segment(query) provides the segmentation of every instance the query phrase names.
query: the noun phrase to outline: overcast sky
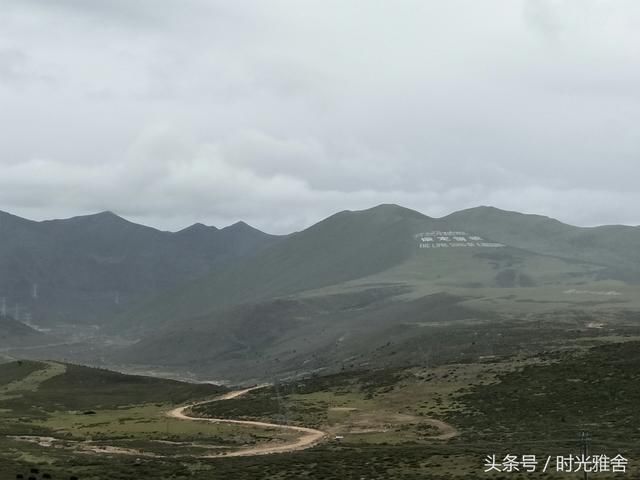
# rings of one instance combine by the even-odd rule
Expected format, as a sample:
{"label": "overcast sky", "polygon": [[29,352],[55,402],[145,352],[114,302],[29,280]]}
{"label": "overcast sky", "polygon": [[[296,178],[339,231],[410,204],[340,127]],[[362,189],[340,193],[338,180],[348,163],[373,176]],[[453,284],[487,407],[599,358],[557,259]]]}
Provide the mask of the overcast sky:
{"label": "overcast sky", "polygon": [[282,233],[305,227],[338,210],[366,208],[381,203],[397,203],[436,217],[478,204],[547,215],[575,224],[640,223],[640,2],[619,0],[501,0],[316,0],[0,0],[0,209],[37,220],[110,210],[132,220],[166,229],[178,229],[197,221],[222,227],[241,219],[269,232]]}

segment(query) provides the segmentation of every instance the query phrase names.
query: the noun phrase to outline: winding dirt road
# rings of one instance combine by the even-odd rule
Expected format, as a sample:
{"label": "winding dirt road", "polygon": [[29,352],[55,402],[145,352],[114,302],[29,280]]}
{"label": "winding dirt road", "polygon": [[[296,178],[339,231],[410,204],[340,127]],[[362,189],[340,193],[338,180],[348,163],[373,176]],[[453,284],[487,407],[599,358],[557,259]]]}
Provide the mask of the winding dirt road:
{"label": "winding dirt road", "polygon": [[239,397],[257,389],[263,388],[268,385],[261,385],[253,387],[230,392],[215,399],[197,402],[173,409],[167,412],[168,417],[184,420],[252,426],[264,428],[271,428],[290,431],[302,435],[292,442],[274,446],[267,445],[248,448],[222,454],[213,454],[204,456],[208,458],[226,456],[224,457],[252,456],[291,452],[303,450],[314,446],[327,437],[327,433],[319,430],[303,427],[255,421],[248,421],[189,416],[184,412],[193,407],[217,401],[227,400]]}
{"label": "winding dirt road", "polygon": [[[264,455],[299,451],[313,447],[329,437],[329,433],[320,430],[304,427],[262,422],[189,416],[186,412],[193,407],[213,402],[233,399],[269,385],[261,385],[245,389],[232,391],[213,399],[192,403],[167,411],[166,416],[180,420],[189,421],[233,424],[288,431],[298,435],[294,440],[284,443],[273,445],[266,444],[222,453],[212,453],[197,456],[201,458],[235,457]],[[160,455],[135,449],[102,445],[95,445],[89,442],[68,441],[51,437],[27,436],[8,436],[13,439],[37,444],[44,447],[53,447],[62,442],[69,447],[86,453],[90,452],[96,454],[120,454],[151,457],[165,457]],[[426,419],[425,422],[439,429],[441,433],[430,438],[438,440],[448,440],[460,434],[453,426],[436,419]],[[54,374],[59,372],[52,371],[47,373]]]}

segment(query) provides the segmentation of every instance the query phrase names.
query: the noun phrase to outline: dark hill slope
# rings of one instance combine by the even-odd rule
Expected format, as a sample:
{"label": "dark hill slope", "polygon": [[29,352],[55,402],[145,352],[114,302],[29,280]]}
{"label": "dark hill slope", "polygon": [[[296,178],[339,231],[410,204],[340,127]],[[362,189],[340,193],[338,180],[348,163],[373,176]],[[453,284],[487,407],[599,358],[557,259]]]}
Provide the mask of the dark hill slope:
{"label": "dark hill slope", "polygon": [[202,315],[231,305],[262,300],[320,287],[332,285],[380,272],[400,264],[414,254],[416,247],[413,235],[429,227],[433,220],[417,212],[394,205],[382,205],[371,209],[357,212],[345,211],[336,214],[301,232],[293,234],[256,255],[219,270],[168,295],[163,296],[127,313],[118,324],[125,328],[136,325],[155,325]]}
{"label": "dark hill slope", "polygon": [[[574,244],[593,230],[569,226],[544,217],[515,214],[488,208],[471,209],[437,220],[395,205],[382,205],[365,211],[341,212],[259,253],[127,313],[117,325],[123,330],[130,328],[142,341],[113,355],[113,362],[168,365],[210,371],[229,376],[279,370],[278,364],[319,368],[328,362],[357,355],[365,359],[368,347],[385,345],[388,340],[407,342],[424,328],[422,324],[446,326],[460,319],[474,321],[485,320],[485,312],[525,312],[557,308],[574,308],[578,300],[564,292],[596,283],[603,277],[631,275],[637,266],[636,229],[612,227],[619,235],[617,249],[598,238],[598,256],[576,248]],[[457,248],[418,248],[423,238],[456,238],[464,235],[470,239],[478,235],[488,241]],[[621,298],[596,297],[591,304],[630,300],[620,293]],[[416,232],[466,232],[424,235],[417,239]],[[454,298],[453,303],[438,304],[440,298]],[[499,249],[490,242],[499,242],[507,246]],[[607,257],[606,252],[615,253],[616,258]]]}
{"label": "dark hill slope", "polygon": [[[163,325],[209,314],[246,302],[254,302],[340,284],[385,272],[391,274],[377,277],[380,281],[404,284],[428,283],[446,292],[447,286],[524,287],[555,282],[566,284],[568,279],[582,277],[583,281],[614,278],[631,282],[640,281],[640,229],[633,227],[602,227],[591,229],[570,226],[546,217],[519,214],[486,207],[467,210],[439,219],[433,219],[414,211],[394,205],[382,205],[368,210],[340,212],[299,233],[294,234],[253,257],[244,259],[126,313],[116,324],[120,330]],[[413,234],[440,230],[464,232],[507,245],[508,249],[473,248],[426,250],[419,249]],[[508,258],[520,258],[522,265],[509,267]]]}
{"label": "dark hill slope", "polygon": [[[163,331],[149,335],[132,347],[114,353],[114,358],[123,363],[166,365],[224,378],[245,380],[250,376],[265,378],[272,374],[300,372],[336,366],[354,356],[364,357],[375,348],[383,348],[391,341],[395,342],[409,334],[404,325],[443,323],[487,319],[487,313],[470,309],[463,305],[464,298],[446,294],[438,294],[407,301],[398,297],[407,291],[401,287],[380,287],[356,292],[314,297],[283,298],[234,307],[214,315],[191,320],[187,325],[175,324]],[[422,327],[416,327],[411,332],[421,331]]]}
{"label": "dark hill slope", "polygon": [[0,348],[10,346],[24,346],[42,343],[46,342],[49,337],[46,335],[22,323],[15,320],[9,316],[2,316],[0,313]]}
{"label": "dark hill slope", "polygon": [[247,255],[251,255],[278,239],[244,225],[238,224],[222,229],[197,225],[176,233],[165,232],[132,223],[108,212],[62,220],[35,222],[0,212],[0,297],[5,297],[10,308],[18,307],[19,315],[31,315],[34,323],[51,324],[60,322],[75,323],[79,322],[99,323],[146,297],[172,288],[203,275],[215,268]]}
{"label": "dark hill slope", "polygon": [[[57,364],[50,362],[23,361],[0,364],[0,387],[12,383],[24,382],[24,387],[17,386],[9,397],[0,399],[0,407],[13,409],[17,411],[31,410],[34,415],[41,416],[43,411],[91,409],[95,408],[114,408],[128,405],[161,402],[180,403],[195,398],[212,396],[228,390],[224,387],[210,384],[193,384],[166,379],[124,374],[112,371],[69,364]],[[46,372],[53,367],[58,368],[63,373],[53,375],[48,378]],[[41,382],[34,385],[37,379],[33,377],[33,373],[41,372]]]}

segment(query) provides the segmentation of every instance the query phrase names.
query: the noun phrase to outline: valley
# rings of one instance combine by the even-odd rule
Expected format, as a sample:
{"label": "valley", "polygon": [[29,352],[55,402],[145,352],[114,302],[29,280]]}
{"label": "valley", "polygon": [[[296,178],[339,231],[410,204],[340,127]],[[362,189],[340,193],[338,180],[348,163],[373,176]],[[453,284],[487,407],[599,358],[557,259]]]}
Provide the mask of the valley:
{"label": "valley", "polygon": [[[289,479],[310,478],[424,479],[507,478],[499,473],[484,474],[486,456],[512,454],[545,457],[581,451],[580,432],[590,432],[594,452],[631,459],[630,474],[637,474],[635,440],[640,419],[634,407],[640,400],[635,384],[640,338],[639,230],[614,227],[587,229],[568,226],[547,218],[479,208],[436,219],[393,205],[382,205],[369,210],[338,213],[301,232],[277,238],[263,237],[244,227],[235,232],[267,240],[258,248],[220,255],[237,255],[158,289],[103,311],[89,322],[77,322],[79,310],[52,308],[50,317],[28,324],[7,314],[0,321],[0,452],[0,473],[8,478],[34,467],[60,478],[72,475],[82,479],[161,478]],[[100,216],[70,221],[85,235],[86,225],[108,221],[110,229],[123,227],[118,218]],[[43,300],[45,282],[31,271],[28,284],[42,285],[32,303]],[[82,274],[104,279],[102,266]],[[146,234],[174,243],[174,237],[142,230]],[[562,478],[562,473],[538,472],[539,478]],[[508,478],[528,478],[532,473],[511,471]],[[119,256],[117,271],[134,268]],[[79,287],[73,282],[68,287],[70,296]],[[138,227],[127,226],[134,239]],[[197,228],[215,236],[220,231]]]}
{"label": "valley", "polygon": [[[578,433],[587,428],[593,435],[593,449],[604,454],[621,454],[633,460],[639,453],[630,440],[637,436],[639,391],[633,387],[637,373],[640,331],[599,332],[571,341],[548,337],[543,353],[529,354],[526,340],[517,352],[437,365],[426,354],[418,365],[397,368],[353,370],[222,392],[216,387],[134,377],[56,363],[16,362],[0,366],[0,381],[5,385],[0,405],[2,420],[2,474],[36,465],[60,476],[72,473],[80,478],[119,478],[142,473],[167,478],[188,478],[194,474],[240,479],[260,478],[336,478],[354,476],[450,479],[481,475],[486,455],[511,453],[560,455],[580,448]],[[77,399],[73,389],[90,387],[94,396]],[[563,478],[563,473],[545,478]],[[529,478],[523,474],[513,474],[517,478]],[[177,406],[166,403],[172,397]]]}

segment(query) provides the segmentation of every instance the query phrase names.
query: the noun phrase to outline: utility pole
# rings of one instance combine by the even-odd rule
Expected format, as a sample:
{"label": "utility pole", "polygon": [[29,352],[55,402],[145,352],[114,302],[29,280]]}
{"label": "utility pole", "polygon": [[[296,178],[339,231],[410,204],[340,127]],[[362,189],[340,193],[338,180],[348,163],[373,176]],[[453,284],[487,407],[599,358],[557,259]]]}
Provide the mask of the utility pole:
{"label": "utility pole", "polygon": [[4,297],[2,297],[2,302],[0,312],[2,317],[6,317],[6,298]]}
{"label": "utility pole", "polygon": [[32,297],[33,299],[37,299],[38,297],[38,284],[36,283],[34,283],[32,287]]}
{"label": "utility pole", "polygon": [[[582,431],[581,434],[581,440],[582,460],[586,463],[586,459],[588,455],[589,449],[589,445],[591,440],[591,436],[589,432]],[[588,473],[586,467],[583,470],[583,479],[588,480]]]}
{"label": "utility pole", "polygon": [[288,418],[287,409],[284,403],[281,398],[278,380],[276,378],[274,382],[274,387],[276,395],[278,405],[278,409],[280,414],[282,423],[285,425],[289,425]]}

